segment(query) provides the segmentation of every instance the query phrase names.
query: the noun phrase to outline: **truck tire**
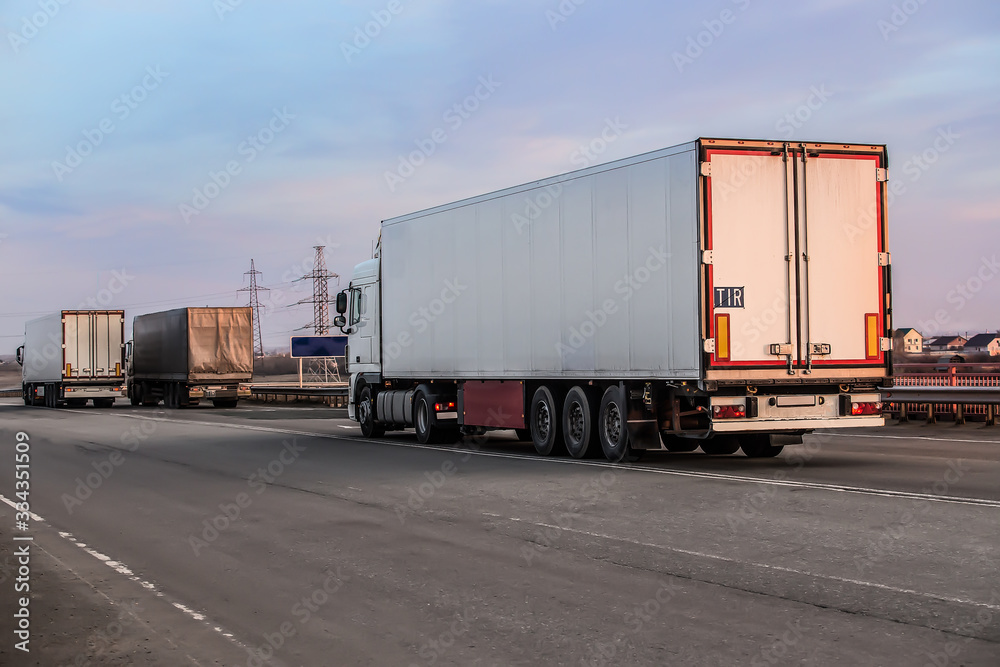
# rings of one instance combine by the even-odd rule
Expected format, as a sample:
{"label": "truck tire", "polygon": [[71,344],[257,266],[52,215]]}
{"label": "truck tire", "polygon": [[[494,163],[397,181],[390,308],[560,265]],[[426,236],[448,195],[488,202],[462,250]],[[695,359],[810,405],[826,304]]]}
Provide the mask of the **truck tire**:
{"label": "truck tire", "polygon": [[558,405],[551,390],[546,386],[541,386],[536,391],[533,396],[529,413],[532,441],[537,452],[543,456],[563,454],[565,444],[561,435],[561,422]]}
{"label": "truck tire", "polygon": [[700,441],[688,438],[682,438],[665,431],[661,431],[660,434],[661,441],[668,452],[675,453],[686,453],[693,452],[699,447]]}
{"label": "truck tire", "polygon": [[159,402],[159,400],[152,396],[151,388],[148,383],[144,382],[139,385],[139,399],[142,406],[149,407],[155,407]]}
{"label": "truck tire", "polygon": [[97,398],[93,400],[95,408],[111,408],[114,406],[115,400],[114,398]]}
{"label": "truck tire", "polygon": [[418,392],[414,399],[413,420],[418,441],[422,444],[437,444],[444,440],[442,430],[434,424],[434,417],[433,406],[430,398],[422,392]]}
{"label": "truck tire", "polygon": [[597,420],[596,403],[584,389],[578,386],[573,386],[567,394],[563,406],[562,429],[565,446],[568,453],[575,459],[583,459],[593,455],[600,447],[595,428]]}
{"label": "truck tire", "polygon": [[358,403],[356,407],[358,420],[363,435],[367,438],[378,438],[383,436],[385,432],[385,426],[375,421],[375,413],[374,404],[370,387],[366,385],[361,390]]}
{"label": "truck tire", "polygon": [[25,406],[29,406],[33,405],[33,400],[32,398],[33,394],[33,390],[30,386],[24,385],[22,387],[22,391],[23,401]]}
{"label": "truck tire", "polygon": [[138,389],[136,385],[130,383],[127,388],[127,393],[129,397],[130,404],[133,406],[139,406],[141,403],[141,398],[138,393]]}
{"label": "truck tire", "polygon": [[[214,408],[235,408],[238,406],[239,398],[234,399],[230,398],[231,399],[213,399],[212,401]],[[196,405],[196,403],[189,402],[188,405]]]}
{"label": "truck tire", "polygon": [[706,454],[716,456],[730,455],[736,452],[740,447],[740,441],[735,435],[723,434],[717,434],[708,439],[700,441],[701,450]]}
{"label": "truck tire", "polygon": [[740,446],[744,454],[749,458],[770,458],[778,456],[783,450],[783,445],[771,445],[770,434],[744,434],[739,437]]}
{"label": "truck tire", "polygon": [[58,400],[56,394],[56,390],[54,385],[47,385],[45,391],[45,395],[44,399],[45,403],[45,407],[52,408],[57,408],[58,404]]}
{"label": "truck tire", "polygon": [[615,463],[625,460],[634,461],[641,457],[641,453],[632,451],[629,445],[629,437],[627,425],[627,411],[623,389],[617,385],[606,388],[599,408],[597,430],[603,452],[608,461]]}

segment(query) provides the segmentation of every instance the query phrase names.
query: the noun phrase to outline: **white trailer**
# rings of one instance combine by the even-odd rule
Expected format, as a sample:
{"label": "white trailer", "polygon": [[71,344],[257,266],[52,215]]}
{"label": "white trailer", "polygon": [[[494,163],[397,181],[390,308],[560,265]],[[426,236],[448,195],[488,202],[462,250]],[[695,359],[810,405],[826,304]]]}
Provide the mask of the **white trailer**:
{"label": "white trailer", "polygon": [[22,391],[25,405],[43,405],[53,408],[63,404],[81,406],[91,399],[96,407],[111,407],[116,397],[125,397],[124,312],[99,310],[89,311],[67,310],[28,322],[25,326],[25,343],[17,349],[17,359],[22,368]]}
{"label": "white trailer", "polygon": [[350,413],[368,436],[413,425],[421,442],[490,429],[515,429],[544,455],[565,449],[576,458],[601,452],[613,462],[655,448],[729,455],[741,447],[748,456],[772,456],[813,429],[883,425],[879,389],[891,376],[890,270],[885,225],[887,154],[883,145],[701,139],[690,143],[384,221],[377,257],[356,267],[350,287],[338,296],[339,325],[349,335]]}

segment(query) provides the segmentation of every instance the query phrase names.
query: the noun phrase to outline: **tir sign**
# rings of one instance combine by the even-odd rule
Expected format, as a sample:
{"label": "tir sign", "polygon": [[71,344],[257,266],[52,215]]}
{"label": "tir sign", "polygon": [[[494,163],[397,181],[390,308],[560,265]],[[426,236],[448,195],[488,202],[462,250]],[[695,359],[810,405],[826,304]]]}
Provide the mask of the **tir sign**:
{"label": "tir sign", "polygon": [[714,287],[714,305],[716,309],[721,308],[745,308],[744,301],[744,287]]}

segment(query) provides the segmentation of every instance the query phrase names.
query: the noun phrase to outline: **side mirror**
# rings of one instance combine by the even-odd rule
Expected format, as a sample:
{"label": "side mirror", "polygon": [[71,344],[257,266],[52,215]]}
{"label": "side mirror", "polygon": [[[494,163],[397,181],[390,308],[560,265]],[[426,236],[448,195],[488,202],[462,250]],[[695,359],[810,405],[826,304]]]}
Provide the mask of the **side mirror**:
{"label": "side mirror", "polygon": [[18,364],[23,366],[24,357],[23,353],[24,351],[24,345],[18,347],[16,351],[16,360]]}
{"label": "side mirror", "polygon": [[333,325],[343,330],[347,323],[346,319],[343,315],[339,315],[334,318]]}
{"label": "side mirror", "polygon": [[346,313],[348,309],[348,297],[346,291],[342,291],[337,294],[336,301],[336,312],[342,314]]}

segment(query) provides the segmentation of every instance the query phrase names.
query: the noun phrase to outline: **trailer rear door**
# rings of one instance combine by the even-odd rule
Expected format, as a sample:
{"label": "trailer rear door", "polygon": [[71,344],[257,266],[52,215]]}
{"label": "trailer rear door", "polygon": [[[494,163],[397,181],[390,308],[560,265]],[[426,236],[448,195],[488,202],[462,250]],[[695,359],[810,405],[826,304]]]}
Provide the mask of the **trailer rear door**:
{"label": "trailer rear door", "polygon": [[706,148],[701,168],[705,186],[706,327],[711,343],[707,351],[710,369],[760,368],[755,377],[774,377],[812,373],[819,367],[884,366],[888,323],[887,268],[883,225],[884,149],[858,152],[858,147],[845,147],[844,151],[798,144],[772,144],[764,148]]}
{"label": "trailer rear door", "polygon": [[119,311],[65,311],[63,315],[64,339],[64,375],[69,372],[66,377],[81,379],[113,378],[122,376],[123,313]]}

